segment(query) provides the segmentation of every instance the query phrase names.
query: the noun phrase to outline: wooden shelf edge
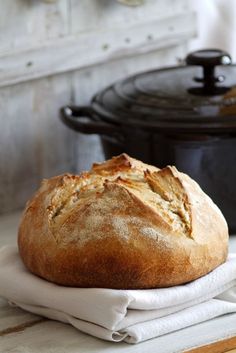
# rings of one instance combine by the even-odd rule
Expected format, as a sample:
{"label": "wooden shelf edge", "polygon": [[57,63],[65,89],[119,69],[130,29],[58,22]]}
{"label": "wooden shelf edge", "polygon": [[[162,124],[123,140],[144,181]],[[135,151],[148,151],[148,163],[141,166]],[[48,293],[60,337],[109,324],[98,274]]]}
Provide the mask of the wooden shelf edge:
{"label": "wooden shelf edge", "polygon": [[233,337],[227,338],[219,341],[208,344],[204,346],[199,347],[189,350],[183,352],[185,353],[219,353],[228,352],[235,348],[236,348],[236,338],[235,336]]}

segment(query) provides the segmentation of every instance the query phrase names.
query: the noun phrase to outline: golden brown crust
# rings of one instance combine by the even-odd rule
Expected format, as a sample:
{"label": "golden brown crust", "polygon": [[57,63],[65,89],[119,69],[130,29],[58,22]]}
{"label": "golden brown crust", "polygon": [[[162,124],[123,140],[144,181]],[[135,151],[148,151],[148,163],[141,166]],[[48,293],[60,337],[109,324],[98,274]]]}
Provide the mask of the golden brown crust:
{"label": "golden brown crust", "polygon": [[42,186],[27,205],[19,229],[18,241],[20,254],[25,264],[30,271],[50,281],[64,285],[82,287],[100,287],[125,289],[166,287],[188,282],[208,273],[226,260],[228,247],[228,232],[227,225],[219,209],[191,178],[169,166],[161,170],[133,159],[124,154],[101,164],[94,164],[90,172],[85,172],[77,176],[66,174],[43,181]]}

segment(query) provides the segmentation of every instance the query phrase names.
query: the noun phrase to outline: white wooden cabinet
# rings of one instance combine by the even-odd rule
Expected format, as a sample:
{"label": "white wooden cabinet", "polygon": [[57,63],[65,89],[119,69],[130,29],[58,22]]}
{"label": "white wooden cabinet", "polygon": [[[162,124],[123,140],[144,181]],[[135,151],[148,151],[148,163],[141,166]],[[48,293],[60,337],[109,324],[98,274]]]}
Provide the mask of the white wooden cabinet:
{"label": "white wooden cabinet", "polygon": [[67,171],[74,172],[88,167],[92,161],[104,159],[97,136],[83,136],[70,131],[58,120],[58,109],[67,103],[88,104],[92,95],[105,86],[132,73],[166,65],[176,64],[186,55],[188,42],[196,33],[195,15],[188,0],[145,0],[141,7],[127,7],[114,0],[61,0],[48,4],[38,0],[0,0],[0,159],[0,213],[16,209],[22,206],[36,188],[43,177],[47,177]]}

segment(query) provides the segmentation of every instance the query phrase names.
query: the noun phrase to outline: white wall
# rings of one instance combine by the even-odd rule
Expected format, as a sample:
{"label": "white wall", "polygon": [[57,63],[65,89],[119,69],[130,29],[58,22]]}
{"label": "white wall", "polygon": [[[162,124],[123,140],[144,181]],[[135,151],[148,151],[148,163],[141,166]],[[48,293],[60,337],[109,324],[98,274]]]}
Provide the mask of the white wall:
{"label": "white wall", "polygon": [[21,207],[36,188],[42,178],[68,171],[74,172],[88,167],[92,161],[103,159],[97,136],[83,136],[67,129],[58,119],[58,111],[61,106],[69,103],[80,104],[88,104],[92,95],[102,88],[120,78],[132,73],[169,64],[176,64],[179,58],[183,58],[187,51],[187,42],[196,34],[195,16],[190,7],[188,0],[145,0],[144,5],[137,7],[126,7],[113,0],[60,0],[51,4],[44,3],[39,0],[0,0],[0,120],[1,124],[0,135],[0,213]]}
{"label": "white wall", "polygon": [[234,62],[236,62],[236,20],[235,22],[236,14],[236,0],[199,0],[192,2],[193,7],[197,14],[197,19],[198,37],[190,42],[190,50],[194,50],[206,48],[216,48],[220,49],[225,50],[231,55]]}

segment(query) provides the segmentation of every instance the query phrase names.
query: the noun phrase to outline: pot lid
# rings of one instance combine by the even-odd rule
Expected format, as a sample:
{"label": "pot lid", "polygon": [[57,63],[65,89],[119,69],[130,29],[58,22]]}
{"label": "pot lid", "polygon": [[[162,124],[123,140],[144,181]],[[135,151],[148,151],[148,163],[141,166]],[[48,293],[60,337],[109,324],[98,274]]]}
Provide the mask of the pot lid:
{"label": "pot lid", "polygon": [[219,129],[231,130],[232,128],[236,129],[236,65],[231,65],[231,60],[230,55],[223,51],[214,49],[196,51],[187,56],[185,65],[155,70],[138,74],[121,81],[107,88],[93,98],[92,105],[94,111],[107,121],[119,124],[122,123],[141,126],[148,128],[172,128],[201,130],[204,129],[212,130]]}

